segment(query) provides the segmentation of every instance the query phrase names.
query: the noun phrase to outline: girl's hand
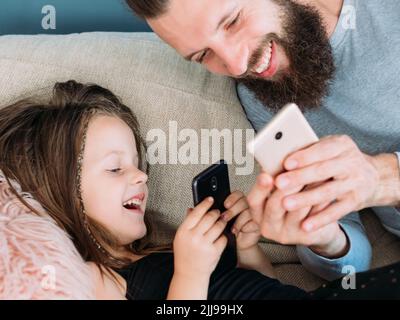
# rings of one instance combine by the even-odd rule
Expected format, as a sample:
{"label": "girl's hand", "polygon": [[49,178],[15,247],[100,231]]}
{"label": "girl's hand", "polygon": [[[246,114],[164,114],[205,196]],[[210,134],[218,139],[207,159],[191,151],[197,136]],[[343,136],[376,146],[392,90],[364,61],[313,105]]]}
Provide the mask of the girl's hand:
{"label": "girl's hand", "polygon": [[174,255],[174,276],[178,275],[187,279],[199,278],[208,278],[214,270],[227,243],[227,238],[223,234],[227,222],[220,218],[220,212],[216,210],[207,211],[211,208],[214,200],[210,197],[204,200],[193,209],[188,209],[187,216],[178,229],[173,243]]}
{"label": "girl's hand", "polygon": [[252,217],[246,197],[243,193],[239,191],[235,191],[228,196],[224,203],[225,208],[227,209],[222,215],[223,219],[228,222],[235,217],[237,217],[235,222],[232,228],[232,232],[236,235],[237,250],[245,250],[258,244],[260,237],[260,230],[258,224],[253,221]]}

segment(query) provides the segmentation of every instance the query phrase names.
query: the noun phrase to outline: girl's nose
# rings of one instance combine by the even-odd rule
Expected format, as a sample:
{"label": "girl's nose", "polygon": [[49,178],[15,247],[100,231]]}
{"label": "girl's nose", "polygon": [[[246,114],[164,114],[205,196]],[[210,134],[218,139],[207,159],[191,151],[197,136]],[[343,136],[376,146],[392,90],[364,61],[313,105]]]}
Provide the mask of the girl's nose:
{"label": "girl's nose", "polygon": [[135,169],[132,173],[131,183],[134,184],[143,184],[147,183],[148,177],[148,175],[142,171],[136,168]]}

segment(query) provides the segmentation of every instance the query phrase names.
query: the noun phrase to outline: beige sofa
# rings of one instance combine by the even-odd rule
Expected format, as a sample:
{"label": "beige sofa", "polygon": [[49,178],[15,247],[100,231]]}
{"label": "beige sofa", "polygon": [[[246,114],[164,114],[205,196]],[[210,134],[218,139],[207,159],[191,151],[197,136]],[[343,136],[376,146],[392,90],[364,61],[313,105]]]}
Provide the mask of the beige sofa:
{"label": "beige sofa", "polygon": [[[252,129],[237,98],[233,81],[227,78],[215,76],[203,70],[200,66],[186,62],[152,34],[98,33],[88,33],[63,36],[0,36],[0,106],[4,106],[23,96],[37,95],[47,96],[55,82],[73,79],[82,82],[93,82],[109,88],[122,98],[125,103],[130,106],[139,117],[144,136],[152,129],[162,129],[169,139],[176,139],[173,133],[168,135],[170,121],[176,121],[179,130],[187,128],[195,129],[199,134],[201,129],[214,128],[219,129]],[[209,165],[207,164],[156,164],[151,166],[149,183],[150,193],[148,214],[152,214],[157,224],[156,236],[159,241],[171,241],[175,230],[183,218],[187,207],[192,206],[191,181],[194,176]],[[262,246],[275,264],[280,278],[283,282],[297,285],[309,290],[321,285],[322,281],[305,270],[300,264],[294,247],[278,245],[264,240]],[[373,266],[382,266],[400,259],[400,241],[383,229],[373,214],[365,212],[362,217],[374,249]],[[230,166],[230,174],[232,189],[237,189],[247,192],[253,183],[258,170],[249,175],[235,175],[236,169],[242,165],[234,161]]]}

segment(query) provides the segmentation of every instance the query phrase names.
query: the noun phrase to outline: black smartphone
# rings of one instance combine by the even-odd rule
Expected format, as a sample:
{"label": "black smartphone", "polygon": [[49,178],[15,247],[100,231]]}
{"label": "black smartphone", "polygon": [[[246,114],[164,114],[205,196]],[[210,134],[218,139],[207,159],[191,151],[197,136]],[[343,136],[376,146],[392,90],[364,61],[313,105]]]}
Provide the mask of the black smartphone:
{"label": "black smartphone", "polygon": [[[192,186],[194,206],[198,205],[201,201],[210,196],[214,198],[214,203],[210,210],[217,209],[222,213],[227,210],[224,206],[224,201],[231,194],[229,178],[228,167],[224,160],[221,160],[214,164],[199,174],[193,179]],[[228,222],[228,223],[224,233],[228,238],[228,245],[235,246],[236,242],[235,236],[231,231],[235,218]]]}

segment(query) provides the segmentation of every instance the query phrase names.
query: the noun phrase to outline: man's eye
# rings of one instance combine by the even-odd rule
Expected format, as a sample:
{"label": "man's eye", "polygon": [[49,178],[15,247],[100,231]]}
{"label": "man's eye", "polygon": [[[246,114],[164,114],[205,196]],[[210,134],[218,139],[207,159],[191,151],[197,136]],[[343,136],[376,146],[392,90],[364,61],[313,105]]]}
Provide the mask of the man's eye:
{"label": "man's eye", "polygon": [[123,169],[119,168],[113,168],[115,169],[107,170],[113,173],[117,173],[121,171]]}
{"label": "man's eye", "polygon": [[208,50],[205,50],[198,59],[197,61],[198,63],[202,63],[208,52]]}
{"label": "man's eye", "polygon": [[236,24],[237,24],[238,20],[239,21],[241,13],[239,12],[238,14],[232,22],[228,25],[228,29]]}

